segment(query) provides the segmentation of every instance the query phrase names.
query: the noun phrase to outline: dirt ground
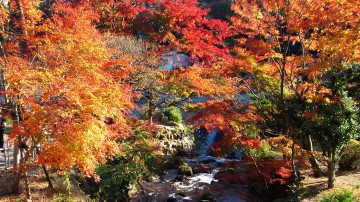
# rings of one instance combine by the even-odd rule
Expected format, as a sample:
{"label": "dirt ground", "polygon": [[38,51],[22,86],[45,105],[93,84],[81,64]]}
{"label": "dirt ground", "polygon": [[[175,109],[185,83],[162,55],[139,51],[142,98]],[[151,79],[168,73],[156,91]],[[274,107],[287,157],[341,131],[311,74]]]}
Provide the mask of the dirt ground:
{"label": "dirt ground", "polygon": [[[38,177],[30,177],[29,179],[31,183],[30,186],[30,188],[32,192],[32,200],[42,202],[49,201],[53,198],[51,197],[53,193],[47,187],[47,183],[45,179],[42,179]],[[26,195],[24,191],[21,191],[23,192],[19,194],[15,194],[7,196],[0,196],[0,201],[3,202],[25,201],[26,201]]]}
{"label": "dirt ground", "polygon": [[311,170],[309,169],[304,173],[306,177],[304,181],[304,185],[305,191],[302,197],[301,202],[317,202],[322,199],[324,195],[328,195],[334,192],[341,192],[344,188],[351,190],[357,197],[357,201],[360,201],[360,171],[346,172],[341,172],[337,173],[337,175],[335,183],[335,187],[332,189],[327,189],[327,177],[315,178],[311,176]]}
{"label": "dirt ground", "polygon": [[[48,183],[43,176],[33,176],[29,177],[30,185],[32,200],[34,202],[39,202],[62,201],[76,201],[83,202],[90,201],[74,184],[70,189],[70,193],[66,188],[66,183],[60,178],[53,181],[54,189],[52,190],[48,188]],[[0,202],[21,202],[26,201],[26,194],[24,188],[20,194],[16,194],[5,196],[0,196]],[[22,183],[21,187],[24,187],[23,182]]]}

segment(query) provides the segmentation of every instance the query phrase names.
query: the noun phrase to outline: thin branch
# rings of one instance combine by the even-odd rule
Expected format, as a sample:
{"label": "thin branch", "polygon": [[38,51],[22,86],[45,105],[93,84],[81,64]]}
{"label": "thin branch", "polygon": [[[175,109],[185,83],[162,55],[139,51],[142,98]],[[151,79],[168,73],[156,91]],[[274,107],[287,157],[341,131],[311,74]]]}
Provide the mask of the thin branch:
{"label": "thin branch", "polygon": [[[237,135],[236,137],[238,141],[245,150],[248,155],[249,155],[253,162],[256,168],[258,173],[263,176],[265,175],[260,171],[260,170],[257,164],[255,159],[254,158],[251,154],[249,149],[245,146],[239,138]],[[267,189],[269,189],[268,184],[265,177],[264,178],[264,182]]]}

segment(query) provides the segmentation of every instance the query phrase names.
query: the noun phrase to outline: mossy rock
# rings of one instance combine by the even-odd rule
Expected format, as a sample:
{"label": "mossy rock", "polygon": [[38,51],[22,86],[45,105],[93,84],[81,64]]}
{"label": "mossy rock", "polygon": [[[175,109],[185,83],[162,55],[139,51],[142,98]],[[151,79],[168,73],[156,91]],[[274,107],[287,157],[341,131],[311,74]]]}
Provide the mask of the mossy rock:
{"label": "mossy rock", "polygon": [[164,109],[163,110],[163,115],[167,117],[169,122],[171,121],[172,122],[181,123],[183,122],[181,112],[179,108],[174,106],[169,106],[171,107],[168,107]]}
{"label": "mossy rock", "polygon": [[191,167],[186,163],[183,163],[183,164],[179,166],[178,173],[180,175],[191,176],[193,175],[193,171]]}
{"label": "mossy rock", "polygon": [[359,170],[360,168],[360,142],[355,140],[350,140],[346,147],[344,149],[340,158],[339,165],[340,170]]}

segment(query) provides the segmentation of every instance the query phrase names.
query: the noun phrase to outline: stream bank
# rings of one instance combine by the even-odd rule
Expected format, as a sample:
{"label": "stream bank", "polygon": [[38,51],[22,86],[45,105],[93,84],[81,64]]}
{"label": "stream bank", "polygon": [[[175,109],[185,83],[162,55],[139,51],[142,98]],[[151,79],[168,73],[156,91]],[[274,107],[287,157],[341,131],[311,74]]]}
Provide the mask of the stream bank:
{"label": "stream bank", "polygon": [[[211,201],[226,202],[230,201],[235,202],[256,201],[255,197],[250,193],[250,189],[247,185],[233,182],[220,177],[219,173],[224,173],[225,169],[223,167],[222,162],[213,161],[211,157],[207,162],[209,163],[203,163],[206,161],[193,158],[186,161],[193,169],[195,173],[191,176],[178,175],[178,170],[174,169],[165,171],[165,175],[160,177],[155,178],[152,182],[142,182],[143,190],[134,197],[131,201],[136,202],[175,201],[173,202],[190,201]],[[197,173],[196,168],[200,166],[205,169],[201,172]]]}
{"label": "stream bank", "polygon": [[[141,184],[142,188],[138,189],[137,193],[132,196],[131,202],[160,202],[165,201],[169,202],[204,201],[233,202],[256,201],[256,197],[251,193],[250,188],[245,184],[230,178],[223,178],[222,176],[229,172],[236,172],[237,175],[241,175],[241,170],[237,169],[236,171],[229,165],[239,165],[241,158],[227,159],[222,158],[218,159],[212,156],[207,155],[212,144],[215,140],[217,134],[215,131],[207,132],[201,140],[201,144],[196,151],[187,152],[187,155],[178,156],[174,155],[168,157],[178,160],[168,160],[173,163],[181,161],[175,166],[173,165],[168,167],[163,176],[154,176],[151,182],[145,181]],[[171,141],[170,135],[166,135],[166,138],[161,138],[162,140]],[[172,133],[162,131],[165,134],[170,134]],[[171,135],[176,138],[181,136]],[[180,142],[177,138],[174,142]],[[172,144],[163,144],[167,146]],[[162,137],[165,135],[159,135]],[[196,156],[193,154],[199,154]]]}

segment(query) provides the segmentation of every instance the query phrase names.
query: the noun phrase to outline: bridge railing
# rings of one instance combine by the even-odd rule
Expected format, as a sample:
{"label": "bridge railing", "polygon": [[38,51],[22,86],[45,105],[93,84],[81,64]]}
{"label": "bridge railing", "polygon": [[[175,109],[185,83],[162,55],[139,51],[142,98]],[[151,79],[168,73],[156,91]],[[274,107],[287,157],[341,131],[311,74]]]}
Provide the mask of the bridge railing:
{"label": "bridge railing", "polygon": [[0,170],[11,170],[13,166],[13,148],[8,147],[8,146],[5,142],[3,148],[0,148]]}
{"label": "bridge railing", "polygon": [[[9,147],[5,141],[4,146],[4,148],[0,148],[0,170],[3,170],[8,171],[12,169],[14,164],[14,149],[13,147]],[[30,156],[33,161],[35,160],[38,154],[41,150],[41,146],[38,145],[31,154]],[[20,154],[19,157],[20,159]]]}

